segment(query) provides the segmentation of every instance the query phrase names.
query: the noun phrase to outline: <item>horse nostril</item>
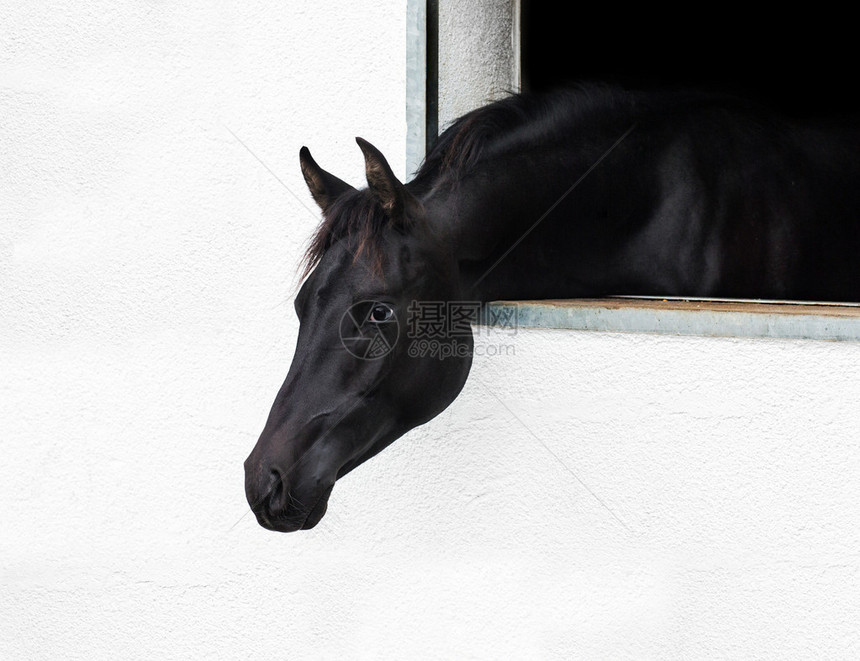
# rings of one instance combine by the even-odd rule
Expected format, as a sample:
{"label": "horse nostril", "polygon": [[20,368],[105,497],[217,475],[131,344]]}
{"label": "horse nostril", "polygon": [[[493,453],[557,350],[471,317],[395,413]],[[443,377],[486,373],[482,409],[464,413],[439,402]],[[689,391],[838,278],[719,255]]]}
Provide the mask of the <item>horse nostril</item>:
{"label": "horse nostril", "polygon": [[273,470],[271,473],[271,485],[267,494],[264,498],[264,502],[267,510],[271,513],[283,510],[286,491],[283,479],[277,471]]}
{"label": "horse nostril", "polygon": [[261,467],[246,474],[246,497],[251,508],[255,513],[267,516],[280,511],[286,498],[286,487],[279,471],[274,469],[270,470]]}

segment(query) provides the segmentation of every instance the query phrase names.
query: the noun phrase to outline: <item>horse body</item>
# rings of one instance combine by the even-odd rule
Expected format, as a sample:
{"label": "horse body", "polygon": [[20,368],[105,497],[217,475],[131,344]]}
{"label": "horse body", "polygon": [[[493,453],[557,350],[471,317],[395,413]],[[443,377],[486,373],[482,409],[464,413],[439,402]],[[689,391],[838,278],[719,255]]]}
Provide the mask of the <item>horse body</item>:
{"label": "horse body", "polygon": [[[834,126],[806,127],[778,118],[744,102],[705,95],[625,95],[587,100],[583,112],[582,93],[563,92],[528,100],[528,108],[518,96],[478,111],[454,124],[439,148],[443,155],[431,157],[408,188],[417,192],[431,221],[459,245],[464,284],[479,300],[565,298],[624,293],[683,296],[852,300],[860,295],[860,268],[854,257],[860,248],[860,200],[857,183],[860,179],[860,140],[857,132]],[[456,135],[493,114],[506,133],[488,138],[486,145],[468,145],[477,164],[443,167],[445,149],[458,149]],[[527,231],[528,235],[497,266],[493,264]]]}
{"label": "horse body", "polygon": [[[319,167],[304,147],[299,157],[310,192],[323,211],[323,222],[309,250],[308,275],[295,301],[300,327],[294,360],[259,440],[246,462],[246,496],[261,525],[281,532],[313,527],[322,517],[335,481],[410,430],[441,412],[460,392],[471,366],[472,337],[435,337],[449,350],[442,355],[413,355],[405,338],[393,338],[392,328],[407,329],[414,303],[588,297],[615,294],[850,300],[860,299],[860,213],[858,133],[834,125],[798,126],[741,102],[694,94],[644,95],[581,89],[547,96],[516,96],[477,110],[456,121],[442,136],[411,183],[399,183],[379,150],[359,138],[365,157],[368,189],[357,190]],[[385,352],[372,359],[358,350],[370,341],[387,341]],[[345,340],[344,319],[353,328]]]}

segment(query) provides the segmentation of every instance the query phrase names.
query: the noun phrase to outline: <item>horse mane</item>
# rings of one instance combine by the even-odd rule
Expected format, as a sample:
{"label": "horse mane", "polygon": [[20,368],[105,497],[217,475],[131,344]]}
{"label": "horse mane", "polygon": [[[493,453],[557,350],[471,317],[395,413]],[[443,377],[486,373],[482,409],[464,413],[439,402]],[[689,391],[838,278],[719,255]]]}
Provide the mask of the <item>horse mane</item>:
{"label": "horse mane", "polygon": [[567,139],[580,127],[615,123],[636,117],[640,119],[647,114],[670,114],[706,107],[736,108],[757,116],[765,109],[753,100],[705,87],[655,88],[644,90],[630,90],[614,84],[585,81],[568,85],[548,92],[514,94],[469,112],[457,119],[440,135],[409,185],[417,191],[427,190],[443,175],[455,176],[468,174],[483,160],[499,153]]}
{"label": "horse mane", "polygon": [[454,121],[439,137],[424,160],[411,184],[421,189],[432,179],[446,173],[468,173],[484,158],[499,150],[549,139],[587,117],[613,118],[623,113],[629,113],[642,99],[641,95],[613,85],[593,83],[581,83],[550,92],[513,94],[469,112]]}

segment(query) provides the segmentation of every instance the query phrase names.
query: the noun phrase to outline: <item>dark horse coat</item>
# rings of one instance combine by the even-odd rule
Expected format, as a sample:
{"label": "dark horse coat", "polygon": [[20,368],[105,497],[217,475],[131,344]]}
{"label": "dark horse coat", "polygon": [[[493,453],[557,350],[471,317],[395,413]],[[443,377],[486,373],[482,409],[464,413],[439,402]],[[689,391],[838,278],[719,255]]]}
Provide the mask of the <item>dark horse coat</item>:
{"label": "dark horse coat", "polygon": [[[419,196],[443,197],[442,188],[448,183],[453,222],[474,228],[501,224],[478,238],[472,271],[477,278],[547,210],[557,205],[494,270],[496,283],[486,283],[487,298],[579,297],[613,293],[860,301],[860,123],[850,118],[798,122],[782,117],[741,99],[694,92],[630,93],[602,87],[531,96],[515,96],[467,114],[443,134],[410,188]],[[600,163],[558,204],[559,197],[600,159]]]}
{"label": "dark horse coat", "polygon": [[[322,518],[335,481],[408,431],[439,413],[458,395],[471,365],[472,338],[444,332],[453,326],[451,302],[637,294],[848,301],[860,301],[860,133],[857,122],[828,120],[799,124],[738,99],[695,93],[631,93],[605,88],[584,88],[536,96],[513,96],[465,115],[444,132],[411,183],[401,184],[378,149],[359,138],[366,163],[368,189],[357,190],[318,166],[304,147],[300,154],[302,173],[324,217],[308,251],[308,275],[295,301],[300,327],[295,357],[257,444],[245,464],[247,498],[261,525],[281,532],[313,527]],[[409,352],[410,313],[423,303],[436,312],[441,350],[430,356]]]}

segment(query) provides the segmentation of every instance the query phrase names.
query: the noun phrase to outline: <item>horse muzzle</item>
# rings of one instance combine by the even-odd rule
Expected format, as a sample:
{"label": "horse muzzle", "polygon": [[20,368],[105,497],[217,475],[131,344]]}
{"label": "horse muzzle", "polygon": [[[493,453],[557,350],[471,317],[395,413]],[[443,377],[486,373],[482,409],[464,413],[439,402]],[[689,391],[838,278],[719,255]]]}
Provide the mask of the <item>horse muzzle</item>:
{"label": "horse muzzle", "polygon": [[246,477],[245,484],[246,498],[260,525],[270,530],[281,532],[290,532],[313,528],[322,518],[326,511],[329,497],[333,488],[333,483],[326,483],[316,479],[313,485],[303,487],[298,484],[291,485],[278,470],[253,470],[246,466]]}

